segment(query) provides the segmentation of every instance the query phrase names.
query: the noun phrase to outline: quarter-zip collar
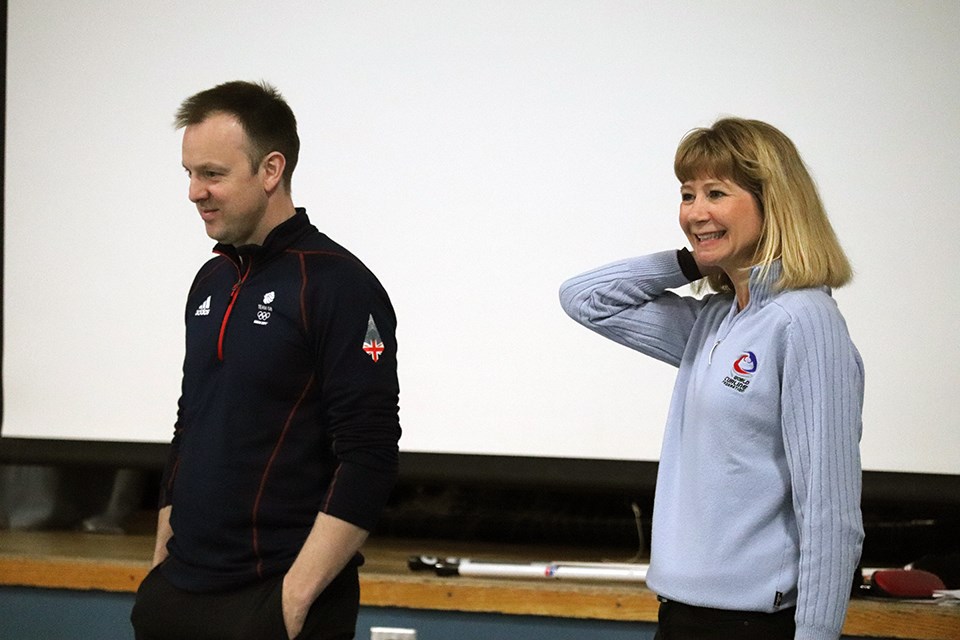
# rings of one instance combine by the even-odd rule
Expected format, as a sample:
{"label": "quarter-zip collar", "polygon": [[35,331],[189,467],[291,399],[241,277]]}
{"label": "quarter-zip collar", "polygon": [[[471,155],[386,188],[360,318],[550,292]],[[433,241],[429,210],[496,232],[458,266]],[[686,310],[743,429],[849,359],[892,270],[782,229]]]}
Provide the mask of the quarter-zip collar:
{"label": "quarter-zip collar", "polygon": [[312,227],[304,208],[296,208],[294,216],[275,227],[267,236],[262,245],[251,244],[238,247],[221,243],[214,246],[214,252],[231,260],[237,270],[237,279],[230,292],[229,302],[221,323],[217,344],[217,359],[222,362],[224,358],[224,344],[229,320],[241,290],[253,270],[258,269],[283,252]]}
{"label": "quarter-zip collar", "polygon": [[[764,274],[763,267],[758,265],[751,268],[748,286],[750,295],[748,303],[741,313],[751,307],[761,308],[767,304],[776,292],[776,284],[782,275],[782,262],[778,259],[771,263]],[[736,299],[733,306],[736,307]]]}
{"label": "quarter-zip collar", "polygon": [[305,232],[311,227],[305,208],[297,207],[292,217],[274,227],[266,237],[262,245],[251,244],[238,247],[231,245],[219,243],[214,247],[213,251],[231,260],[237,267],[243,278],[252,264],[261,266],[272,258],[280,254],[290,246]]}
{"label": "quarter-zip collar", "polygon": [[776,292],[776,285],[782,273],[782,265],[779,259],[772,262],[764,273],[763,267],[758,265],[751,268],[748,284],[749,292],[749,299],[747,304],[743,309],[739,309],[737,298],[734,292],[728,313],[718,328],[716,339],[708,354],[708,365],[712,364],[712,358],[716,349],[727,336],[738,321],[744,317],[758,312],[773,298]]}

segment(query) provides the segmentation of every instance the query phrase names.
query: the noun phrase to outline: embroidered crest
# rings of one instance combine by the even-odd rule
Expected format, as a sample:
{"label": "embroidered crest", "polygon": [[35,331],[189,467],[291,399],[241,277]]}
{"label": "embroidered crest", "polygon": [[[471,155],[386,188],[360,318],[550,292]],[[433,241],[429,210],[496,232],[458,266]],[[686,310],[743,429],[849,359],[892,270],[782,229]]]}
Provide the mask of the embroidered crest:
{"label": "embroidered crest", "polygon": [[369,317],[368,324],[363,344],[363,350],[372,358],[373,362],[378,362],[385,348],[379,332],[371,313]]}
{"label": "embroidered crest", "polygon": [[758,361],[756,356],[753,352],[745,351],[734,361],[729,376],[724,377],[723,384],[743,394],[750,385],[751,379],[758,369]]}
{"label": "embroidered crest", "polygon": [[754,352],[746,351],[733,363],[733,372],[737,375],[748,377],[752,376],[756,372],[758,364]]}
{"label": "embroidered crest", "polygon": [[268,324],[273,311],[271,304],[275,298],[275,291],[270,291],[263,296],[262,303],[257,305],[257,310],[256,319],[253,320],[254,324],[265,326]]}

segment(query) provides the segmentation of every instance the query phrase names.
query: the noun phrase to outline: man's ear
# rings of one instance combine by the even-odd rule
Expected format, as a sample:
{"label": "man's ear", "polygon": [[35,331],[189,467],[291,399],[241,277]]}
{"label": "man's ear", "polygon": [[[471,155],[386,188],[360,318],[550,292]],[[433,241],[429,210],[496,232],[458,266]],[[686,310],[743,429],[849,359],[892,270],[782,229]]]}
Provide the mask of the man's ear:
{"label": "man's ear", "polygon": [[273,192],[281,184],[286,163],[285,157],[279,151],[273,151],[266,155],[261,162],[261,171],[263,172],[264,186],[268,192]]}

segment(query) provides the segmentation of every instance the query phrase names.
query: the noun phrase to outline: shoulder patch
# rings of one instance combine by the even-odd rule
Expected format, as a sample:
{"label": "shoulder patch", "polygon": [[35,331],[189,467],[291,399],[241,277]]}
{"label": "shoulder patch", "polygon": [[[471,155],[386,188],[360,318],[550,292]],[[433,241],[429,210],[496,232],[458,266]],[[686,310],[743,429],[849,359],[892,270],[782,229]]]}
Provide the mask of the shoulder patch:
{"label": "shoulder patch", "polygon": [[366,332],[362,348],[364,352],[368,354],[376,364],[377,363],[385,348],[375,322],[371,314],[369,318]]}

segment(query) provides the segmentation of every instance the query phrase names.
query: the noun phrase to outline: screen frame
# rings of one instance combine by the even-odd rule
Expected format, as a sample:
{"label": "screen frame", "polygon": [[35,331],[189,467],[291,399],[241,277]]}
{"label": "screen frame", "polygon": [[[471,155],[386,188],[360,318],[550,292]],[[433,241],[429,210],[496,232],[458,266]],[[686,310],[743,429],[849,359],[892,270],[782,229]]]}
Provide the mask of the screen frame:
{"label": "screen frame", "polygon": [[[616,460],[406,452],[400,452],[399,483],[416,485],[485,485],[514,488],[631,494],[648,494],[655,490],[658,461]],[[157,471],[162,469],[169,454],[169,444],[101,441],[75,441],[0,437],[0,464],[81,466],[127,468]],[[960,506],[960,475],[880,471],[863,471],[863,498],[864,503],[881,502],[915,506],[932,505]]]}

